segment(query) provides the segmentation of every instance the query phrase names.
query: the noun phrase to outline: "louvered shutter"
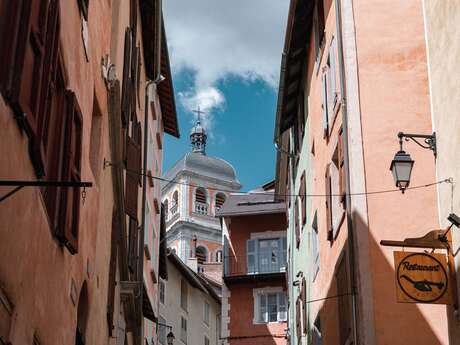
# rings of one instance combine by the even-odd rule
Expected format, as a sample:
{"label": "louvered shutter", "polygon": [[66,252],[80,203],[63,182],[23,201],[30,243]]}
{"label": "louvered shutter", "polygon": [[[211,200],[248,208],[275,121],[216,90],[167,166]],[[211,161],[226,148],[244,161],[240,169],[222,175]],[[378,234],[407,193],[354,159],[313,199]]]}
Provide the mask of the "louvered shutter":
{"label": "louvered shutter", "polygon": [[[66,91],[65,101],[66,109],[64,152],[63,163],[63,173],[62,180],[66,181],[77,182],[81,182],[81,167],[82,133],[82,117],[80,108],[75,95],[72,91]],[[80,203],[80,188],[74,187],[70,188],[62,188],[61,193],[60,224],[60,236],[66,246],[73,255],[78,252],[79,219]]]}
{"label": "louvered shutter", "polygon": [[139,145],[135,140],[135,138],[129,137],[127,139],[127,157],[125,195],[125,210],[128,215],[132,218],[137,220],[138,200],[139,174],[140,170],[140,161],[141,149]]}
{"label": "louvered shutter", "polygon": [[[252,274],[257,272],[258,263],[257,262],[257,241],[255,240],[249,239],[251,240],[247,240],[246,244],[247,256],[247,272],[248,274]],[[238,272],[241,273],[243,272]]]}
{"label": "louvered shutter", "polygon": [[343,345],[347,343],[347,340],[351,330],[351,313],[350,296],[346,294],[349,292],[349,288],[346,265],[346,256],[344,255],[341,260],[336,274],[337,288],[337,295],[343,295],[338,298],[338,307],[339,329],[340,341],[339,345]]}
{"label": "louvered shutter", "polygon": [[323,121],[323,136],[324,138],[328,137],[329,129],[328,105],[327,88],[327,80],[325,72],[322,76],[322,101]]}
{"label": "louvered shutter", "polygon": [[296,243],[296,247],[299,248],[300,242],[300,234],[299,215],[299,208],[297,196],[294,205],[294,223],[295,229]]}
{"label": "louvered shutter", "polygon": [[344,165],[344,157],[343,136],[343,130],[342,128],[339,132],[338,141],[338,162],[339,168],[338,166],[339,174],[339,191],[341,202],[344,202],[345,200],[346,185]]}
{"label": "louvered shutter", "polygon": [[326,168],[325,179],[325,200],[326,218],[327,240],[332,241],[333,234],[332,215],[332,197],[331,182],[330,169],[330,165],[328,164]]}
{"label": "louvered shutter", "polygon": [[302,332],[301,311],[301,300],[300,296],[298,296],[296,302],[296,316],[295,314],[296,322],[296,334],[298,343],[300,344],[301,340]]}
{"label": "louvered shutter", "polygon": [[303,276],[301,284],[301,289],[302,309],[303,329],[303,333],[306,334],[308,333],[308,324],[307,319],[308,315],[307,311],[308,311],[307,297],[306,284],[306,280]]}
{"label": "louvered shutter", "polygon": [[128,266],[131,272],[135,276],[136,276],[137,268],[137,263],[138,241],[138,224],[137,220],[133,218],[129,218],[129,232],[128,255]]}
{"label": "louvered shutter", "polygon": [[110,255],[109,271],[108,282],[107,305],[107,318],[109,335],[112,336],[114,326],[113,321],[115,298],[116,273],[117,263],[117,251],[118,253],[117,241],[119,226],[117,219],[117,215],[115,210],[114,210],[112,218],[111,244]]}
{"label": "louvered shutter", "polygon": [[306,184],[305,171],[303,171],[300,181],[301,207],[302,225],[305,225],[306,223]]}
{"label": "louvered shutter", "polygon": [[131,89],[130,84],[131,84],[130,80],[131,58],[132,54],[131,51],[132,47],[131,40],[131,30],[127,27],[125,31],[124,48],[123,73],[122,88],[122,124],[124,128],[127,127],[131,110],[131,98],[130,91]]}

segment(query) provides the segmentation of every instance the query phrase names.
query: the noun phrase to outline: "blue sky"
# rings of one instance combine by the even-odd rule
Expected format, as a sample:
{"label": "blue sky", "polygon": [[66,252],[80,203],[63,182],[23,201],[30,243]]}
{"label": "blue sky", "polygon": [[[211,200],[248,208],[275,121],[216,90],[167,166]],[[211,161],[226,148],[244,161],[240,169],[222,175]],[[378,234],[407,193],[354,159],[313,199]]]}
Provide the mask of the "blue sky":
{"label": "blue sky", "polygon": [[234,166],[244,191],[252,189],[273,179],[275,171],[275,152],[273,144],[273,133],[280,64],[289,0],[235,0],[231,1],[201,0],[188,1],[184,0],[169,0],[163,3],[166,30],[170,55],[181,136],[180,140],[166,136],[164,150],[164,172],[190,150],[189,134],[194,122],[194,113],[190,111],[198,106],[206,112],[202,121],[208,133],[207,154],[225,159]]}

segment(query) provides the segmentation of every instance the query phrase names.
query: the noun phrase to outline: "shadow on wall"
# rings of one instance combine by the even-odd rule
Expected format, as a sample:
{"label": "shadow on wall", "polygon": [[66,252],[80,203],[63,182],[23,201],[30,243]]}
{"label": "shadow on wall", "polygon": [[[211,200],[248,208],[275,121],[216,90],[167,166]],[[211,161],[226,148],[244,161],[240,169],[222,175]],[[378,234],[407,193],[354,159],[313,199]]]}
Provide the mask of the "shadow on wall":
{"label": "shadow on wall", "polygon": [[[395,345],[446,345],[435,333],[441,334],[443,330],[433,331],[437,327],[443,327],[447,333],[447,325],[441,325],[442,320],[437,324],[433,324],[435,317],[428,321],[420,311],[420,305],[411,303],[396,303],[395,271],[393,265],[389,263],[383,254],[383,250],[394,252],[402,248],[381,247],[374,238],[369,237],[370,265],[371,272],[368,273],[373,281],[373,302],[376,345],[390,344]],[[336,263],[334,271],[334,278],[326,294],[316,297],[346,295],[341,297],[331,298],[324,301],[315,319],[311,320],[311,324],[316,324],[321,328],[322,344],[326,345],[345,344],[347,340],[352,338],[352,302],[349,285],[350,277],[348,262],[347,243],[345,243],[344,248]],[[367,231],[367,226],[356,213],[354,219],[354,227],[360,231]],[[433,314],[443,316],[447,308],[443,305],[428,305]],[[358,302],[359,300],[359,284],[358,286]]]}

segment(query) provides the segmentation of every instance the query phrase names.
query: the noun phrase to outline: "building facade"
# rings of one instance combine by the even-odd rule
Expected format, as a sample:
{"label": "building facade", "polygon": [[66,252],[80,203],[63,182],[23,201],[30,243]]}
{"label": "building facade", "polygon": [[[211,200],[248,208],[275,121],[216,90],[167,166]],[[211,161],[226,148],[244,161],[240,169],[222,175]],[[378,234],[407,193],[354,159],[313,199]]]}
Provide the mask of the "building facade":
{"label": "building facade", "polygon": [[[459,34],[459,28],[456,24],[460,19],[460,3],[453,1],[423,1],[423,5],[429,80],[431,113],[433,125],[433,129],[436,133],[437,141],[436,173],[438,179],[453,177],[453,185],[443,184],[438,186],[439,221],[441,228],[447,228],[450,224],[447,219],[450,213],[460,214],[460,202],[458,190],[458,184],[460,180],[460,163],[456,158],[460,148],[460,142],[457,134],[460,128],[460,118],[455,106],[460,99],[460,81],[456,74],[456,61],[460,61],[460,44],[456,38]],[[449,317],[449,335],[451,344],[460,343],[460,321],[451,313]],[[455,227],[452,232],[453,244],[453,251],[457,250],[460,244],[460,234]],[[456,256],[457,288],[460,282],[458,275],[460,262],[460,258]],[[456,295],[457,302],[460,297],[460,290],[457,290]]]}
{"label": "building facade", "polygon": [[199,119],[190,134],[192,150],[176,163],[170,170],[165,173],[162,189],[162,199],[166,209],[167,242],[169,247],[176,251],[177,255],[186,263],[190,257],[197,258],[198,264],[222,262],[222,235],[219,221],[215,216],[216,212],[224,203],[230,192],[237,191],[242,187],[237,179],[235,171],[231,164],[219,158],[206,155],[207,134]]}
{"label": "building facade", "polygon": [[169,328],[161,325],[167,325],[173,327],[175,338],[175,344],[196,345],[194,344],[213,345],[218,345],[220,336],[220,326],[221,304],[220,298],[213,287],[203,276],[186,265],[174,252],[170,251],[167,256],[167,265],[168,277],[166,281],[162,279],[160,283],[159,306],[159,335],[157,344],[167,345],[166,340],[167,333]]}
{"label": "building facade", "polygon": [[[429,134],[433,132],[431,114],[422,2],[394,2],[337,0],[331,1],[291,1],[282,62],[275,137],[278,146],[276,195],[287,203],[289,216],[288,243],[289,338],[291,344],[448,344],[448,308],[444,305],[413,303],[397,303],[393,252],[402,248],[381,246],[379,241],[420,237],[439,227],[436,186],[422,187],[401,193],[395,186],[389,167],[398,146],[397,132]],[[412,142],[403,142],[415,162],[409,186],[424,186],[437,182],[433,153],[421,148]]]}
{"label": "building facade", "polygon": [[[178,136],[171,77],[159,1],[114,1],[108,2],[52,0],[38,1],[1,2],[0,47],[1,74],[0,81],[1,154],[0,175],[2,180],[19,180],[19,187],[25,181],[33,184],[2,199],[0,206],[0,251],[3,257],[0,267],[0,344],[144,344],[144,318],[155,322],[158,314],[156,284],[151,277],[160,275],[157,261],[159,237],[146,236],[152,263],[140,254],[144,246],[144,233],[158,231],[161,211],[160,188],[148,186],[144,177],[147,165],[154,165],[153,177],[161,177],[162,147],[163,132]],[[151,216],[143,217],[147,201],[151,204]],[[17,186],[1,187],[2,197]],[[155,139],[153,146],[146,145],[147,134]],[[78,188],[81,182],[90,182],[92,186]],[[145,337],[156,337],[154,330]],[[165,80],[158,84],[160,72]],[[71,187],[56,182],[71,183]]]}
{"label": "building facade", "polygon": [[285,331],[287,324],[287,300],[285,274],[286,270],[286,216],[284,203],[274,201],[273,191],[269,192],[263,190],[253,194],[231,194],[222,208],[218,211],[218,216],[222,218],[224,261],[222,296],[222,344],[229,345],[272,344],[286,344]]}

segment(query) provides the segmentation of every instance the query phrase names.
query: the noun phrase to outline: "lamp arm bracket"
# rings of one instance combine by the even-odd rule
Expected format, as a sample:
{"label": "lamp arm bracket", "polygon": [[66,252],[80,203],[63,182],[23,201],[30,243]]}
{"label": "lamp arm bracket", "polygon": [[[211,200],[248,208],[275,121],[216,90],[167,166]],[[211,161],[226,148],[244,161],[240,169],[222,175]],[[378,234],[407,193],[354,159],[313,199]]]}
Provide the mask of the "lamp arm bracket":
{"label": "lamp arm bracket", "polygon": [[[411,140],[421,147],[425,149],[429,149],[432,150],[436,158],[437,153],[436,140],[436,135],[433,131],[433,134],[429,135],[419,134],[414,134],[399,132],[398,135],[401,147],[402,149],[402,139],[404,138],[405,142]],[[425,144],[424,144],[418,140],[416,139],[423,139],[423,140]]]}

